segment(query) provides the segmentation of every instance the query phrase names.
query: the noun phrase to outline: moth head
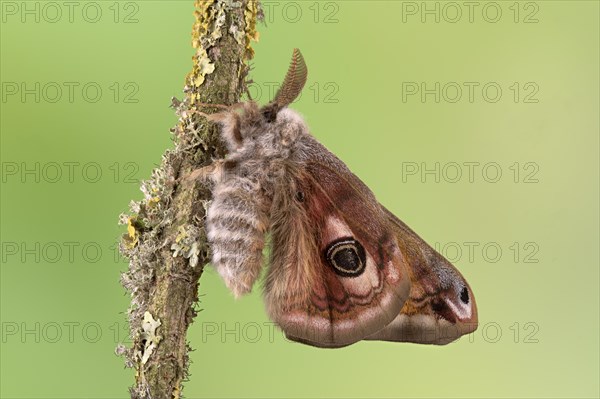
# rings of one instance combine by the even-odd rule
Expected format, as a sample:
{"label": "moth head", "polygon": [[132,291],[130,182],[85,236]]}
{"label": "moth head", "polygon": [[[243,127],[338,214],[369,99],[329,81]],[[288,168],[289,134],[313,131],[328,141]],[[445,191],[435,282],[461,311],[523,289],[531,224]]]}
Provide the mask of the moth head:
{"label": "moth head", "polygon": [[298,49],[294,49],[291,62],[283,82],[274,99],[263,107],[259,107],[256,102],[251,101],[233,106],[226,111],[210,115],[209,120],[222,124],[221,133],[230,152],[240,149],[250,142],[262,142],[263,146],[274,140],[280,145],[286,146],[292,143],[297,136],[308,131],[307,127],[302,117],[296,112],[286,107],[300,95],[307,79],[307,68],[301,53]]}

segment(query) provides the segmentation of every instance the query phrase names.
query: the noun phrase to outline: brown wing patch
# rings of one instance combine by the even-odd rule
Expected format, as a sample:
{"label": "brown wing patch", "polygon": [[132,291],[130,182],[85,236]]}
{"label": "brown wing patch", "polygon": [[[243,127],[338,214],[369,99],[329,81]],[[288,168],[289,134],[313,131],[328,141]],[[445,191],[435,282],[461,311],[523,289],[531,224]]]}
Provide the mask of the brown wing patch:
{"label": "brown wing patch", "polygon": [[337,347],[352,344],[385,327],[400,311],[409,293],[410,283],[406,268],[406,261],[398,246],[387,216],[368,188],[328,151],[324,157],[312,159],[303,168],[291,169],[285,174],[292,178],[275,198],[273,208],[272,242],[273,246],[271,264],[267,277],[265,291],[268,312],[273,320],[277,322],[290,339],[322,347]]}
{"label": "brown wing patch", "polygon": [[478,322],[477,307],[471,288],[457,269],[428,245],[414,232],[387,210],[387,214],[393,225],[401,251],[407,255],[411,285],[410,295],[400,312],[388,326],[367,338],[377,340],[440,344],[447,344],[475,330]]}

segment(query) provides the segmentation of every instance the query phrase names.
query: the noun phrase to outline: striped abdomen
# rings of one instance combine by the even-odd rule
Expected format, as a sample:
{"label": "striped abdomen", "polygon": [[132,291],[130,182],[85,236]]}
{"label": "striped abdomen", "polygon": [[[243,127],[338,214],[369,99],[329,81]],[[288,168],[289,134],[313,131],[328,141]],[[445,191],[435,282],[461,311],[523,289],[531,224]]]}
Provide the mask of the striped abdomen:
{"label": "striped abdomen", "polygon": [[262,252],[264,245],[264,237],[268,224],[268,220],[265,207],[261,202],[265,200],[255,188],[246,181],[235,179],[217,185],[213,192],[213,200],[208,210],[207,217],[207,236],[212,248],[212,262],[228,287],[236,297],[249,292],[258,276],[262,265]]}

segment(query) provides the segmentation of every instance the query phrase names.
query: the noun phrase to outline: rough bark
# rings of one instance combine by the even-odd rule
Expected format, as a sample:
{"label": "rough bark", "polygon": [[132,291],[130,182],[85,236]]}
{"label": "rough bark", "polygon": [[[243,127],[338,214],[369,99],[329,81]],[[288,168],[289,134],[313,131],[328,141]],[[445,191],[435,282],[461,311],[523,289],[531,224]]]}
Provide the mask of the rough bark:
{"label": "rough bark", "polygon": [[121,215],[121,223],[127,224],[127,232],[121,241],[121,251],[129,260],[129,270],[122,275],[122,282],[133,298],[128,312],[133,345],[129,348],[119,345],[117,353],[125,355],[127,365],[136,369],[135,384],[130,388],[131,398],[158,399],[179,398],[188,373],[188,346],[185,333],[196,315],[195,307],[198,297],[198,282],[208,258],[208,250],[204,228],[205,209],[211,193],[199,183],[182,179],[190,172],[224,155],[224,149],[218,138],[216,127],[209,124],[198,111],[209,113],[216,109],[206,104],[231,104],[239,101],[248,69],[246,63],[253,55],[249,41],[258,39],[255,27],[259,6],[255,1],[196,0],[192,42],[196,52],[193,58],[193,69],[187,77],[183,101],[173,100],[173,105],[179,118],[178,123],[172,130],[175,146],[164,153],[160,167],[154,170],[150,179],[142,183],[143,200],[130,204],[130,215]]}

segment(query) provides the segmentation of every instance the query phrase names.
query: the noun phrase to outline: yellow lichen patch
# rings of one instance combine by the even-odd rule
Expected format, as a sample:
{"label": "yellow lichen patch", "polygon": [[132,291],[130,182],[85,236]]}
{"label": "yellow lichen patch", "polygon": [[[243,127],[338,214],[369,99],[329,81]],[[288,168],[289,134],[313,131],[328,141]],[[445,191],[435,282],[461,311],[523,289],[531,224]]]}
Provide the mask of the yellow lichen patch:
{"label": "yellow lichen patch", "polygon": [[253,41],[258,42],[259,38],[259,33],[256,29],[256,24],[258,11],[259,7],[258,0],[249,0],[246,7],[244,11],[244,15],[246,27],[246,45],[245,60],[251,60],[254,56],[254,51],[250,44],[252,40]]}
{"label": "yellow lichen patch", "polygon": [[156,196],[151,198],[147,201],[147,206],[148,208],[152,208],[156,206],[160,201],[160,197]]}
{"label": "yellow lichen patch", "polygon": [[207,52],[217,41],[222,35],[221,29],[225,22],[226,17],[225,2],[212,0],[196,0],[195,5],[196,9],[194,13],[195,19],[192,34],[192,46],[197,49],[196,53],[193,57],[193,68],[187,78],[187,83],[193,87],[199,87],[205,82],[205,76],[214,71],[215,66],[210,59]]}
{"label": "yellow lichen patch", "polygon": [[138,241],[138,237],[137,237],[133,239],[128,235],[127,234],[123,234],[122,236],[122,240],[124,248],[128,250],[134,249],[139,240]]}
{"label": "yellow lichen patch", "polygon": [[194,12],[195,22],[193,26],[192,35],[192,46],[195,48],[202,46],[201,39],[206,33],[208,31],[210,18],[210,10],[215,0],[196,0],[194,5],[196,9]]}
{"label": "yellow lichen patch", "polygon": [[[201,100],[201,89],[205,82],[207,75],[214,73],[216,66],[210,56],[211,48],[215,46],[223,34],[231,34],[240,45],[244,46],[244,53],[240,64],[253,58],[255,54],[250,42],[259,40],[259,34],[256,29],[256,22],[261,9],[258,0],[249,0],[242,9],[242,2],[231,0],[195,0],[194,22],[192,33],[192,44],[196,51],[192,57],[193,63],[192,69],[186,78],[186,90],[189,107]],[[186,131],[189,124],[193,118],[181,115],[177,130]],[[230,23],[229,29],[226,30],[227,12],[235,8],[244,12],[235,14]],[[248,70],[239,66],[238,75]]]}
{"label": "yellow lichen patch", "polygon": [[216,66],[209,59],[205,49],[202,47],[198,49],[198,50],[195,56],[196,60],[192,74],[194,78],[192,82],[193,86],[197,87],[201,86],[205,79],[205,76],[213,72]]}
{"label": "yellow lichen patch", "polygon": [[131,249],[135,247],[139,240],[139,233],[134,225],[134,218],[130,216],[127,220],[127,230],[128,234],[123,236],[123,240],[124,244],[127,249]]}
{"label": "yellow lichen patch", "polygon": [[134,238],[137,234],[137,232],[133,224],[132,223],[132,219],[131,216],[128,220],[127,230],[129,235],[129,237]]}

